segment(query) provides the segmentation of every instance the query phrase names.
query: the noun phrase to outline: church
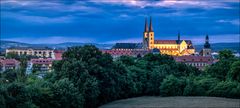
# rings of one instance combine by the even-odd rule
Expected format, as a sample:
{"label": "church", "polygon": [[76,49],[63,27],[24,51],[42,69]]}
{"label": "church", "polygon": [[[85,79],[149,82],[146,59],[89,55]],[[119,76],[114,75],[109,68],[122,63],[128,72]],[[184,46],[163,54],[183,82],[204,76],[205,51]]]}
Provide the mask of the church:
{"label": "church", "polygon": [[102,50],[103,53],[107,53],[111,54],[114,58],[121,57],[119,56],[125,55],[137,57],[143,56],[146,54],[151,53],[151,52],[155,54],[158,53],[174,56],[193,55],[195,52],[195,50],[192,44],[191,40],[181,40],[180,37],[180,33],[178,33],[178,37],[177,40],[155,40],[154,35],[153,27],[152,23],[152,19],[150,17],[150,25],[148,25],[148,22],[146,18],[145,21],[145,25],[143,35],[143,39],[142,43],[117,43],[109,50]]}
{"label": "church", "polygon": [[165,54],[174,56],[191,55],[195,53],[195,50],[192,44],[191,40],[181,40],[180,37],[180,33],[178,33],[178,37],[177,40],[156,40],[154,37],[154,32],[152,23],[152,19],[150,17],[150,24],[148,28],[148,23],[146,18],[145,21],[145,25],[143,35],[143,41],[142,43],[143,49],[147,50],[158,49],[159,49],[161,54]]}

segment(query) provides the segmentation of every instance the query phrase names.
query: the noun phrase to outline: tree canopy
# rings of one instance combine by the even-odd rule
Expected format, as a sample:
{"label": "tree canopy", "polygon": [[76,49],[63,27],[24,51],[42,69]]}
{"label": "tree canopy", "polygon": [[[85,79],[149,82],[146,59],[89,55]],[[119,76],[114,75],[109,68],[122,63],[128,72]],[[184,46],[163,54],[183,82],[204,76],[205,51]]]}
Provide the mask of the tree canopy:
{"label": "tree canopy", "polygon": [[76,108],[94,108],[114,100],[125,98],[148,95],[161,96],[218,96],[236,98],[240,98],[240,83],[239,85],[240,77],[239,69],[240,63],[239,59],[232,56],[227,50],[220,54],[220,61],[208,67],[205,71],[201,71],[194,67],[180,63],[175,62],[171,56],[158,54],[148,54],[142,57],[134,57],[124,56],[120,57],[115,60],[108,54],[104,54],[95,47],[91,45],[80,47],[81,46],[71,47],[63,54],[63,60],[53,62],[53,71],[49,73],[42,79],[35,76],[34,73],[29,75],[19,75],[17,71],[9,70],[1,74],[0,83],[0,107],[3,108],[25,107],[34,108],[49,108],[53,107]]}

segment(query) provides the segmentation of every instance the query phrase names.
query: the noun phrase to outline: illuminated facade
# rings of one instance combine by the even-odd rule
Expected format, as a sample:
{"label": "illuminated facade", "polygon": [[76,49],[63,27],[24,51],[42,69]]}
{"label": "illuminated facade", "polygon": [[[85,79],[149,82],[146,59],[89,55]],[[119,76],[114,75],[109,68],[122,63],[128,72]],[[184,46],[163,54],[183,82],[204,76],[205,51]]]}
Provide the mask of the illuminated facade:
{"label": "illuminated facade", "polygon": [[25,47],[17,47],[15,48],[10,48],[6,49],[6,54],[11,53],[15,53],[19,55],[29,55],[33,56],[40,57],[52,58],[54,56],[53,49],[45,47],[43,48],[39,48],[33,47],[35,48]]}
{"label": "illuminated facade", "polygon": [[147,50],[151,50],[155,48],[159,49],[161,54],[173,55],[174,56],[191,55],[195,53],[195,50],[192,44],[191,40],[180,40],[180,33],[178,33],[178,39],[176,40],[155,40],[154,37],[154,33],[152,24],[152,20],[150,17],[150,25],[148,29],[148,27],[147,18],[145,21],[145,28],[143,34],[143,49]]}

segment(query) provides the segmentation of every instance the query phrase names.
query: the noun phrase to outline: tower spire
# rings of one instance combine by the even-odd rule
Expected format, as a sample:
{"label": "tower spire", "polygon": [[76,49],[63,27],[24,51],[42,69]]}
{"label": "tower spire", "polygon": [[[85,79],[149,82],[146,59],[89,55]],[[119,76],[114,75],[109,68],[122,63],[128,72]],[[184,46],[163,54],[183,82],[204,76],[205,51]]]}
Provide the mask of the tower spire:
{"label": "tower spire", "polygon": [[145,27],[144,32],[148,32],[149,31],[148,28],[147,18],[145,18]]}
{"label": "tower spire", "polygon": [[205,40],[205,42],[209,42],[209,37],[207,33]]}
{"label": "tower spire", "polygon": [[205,38],[205,41],[204,48],[210,48],[209,38],[208,33]]}
{"label": "tower spire", "polygon": [[152,21],[152,17],[150,17],[150,21],[149,32],[153,32]]}
{"label": "tower spire", "polygon": [[178,41],[180,41],[180,31],[178,31]]}

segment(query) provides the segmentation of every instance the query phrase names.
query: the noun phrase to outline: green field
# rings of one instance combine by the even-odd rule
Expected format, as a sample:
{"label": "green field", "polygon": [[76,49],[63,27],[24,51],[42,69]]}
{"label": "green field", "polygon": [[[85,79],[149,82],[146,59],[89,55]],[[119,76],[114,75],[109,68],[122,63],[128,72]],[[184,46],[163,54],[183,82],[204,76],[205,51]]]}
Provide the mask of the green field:
{"label": "green field", "polygon": [[158,97],[149,96],[145,96],[143,97],[131,98],[127,99],[119,100],[106,104],[100,107],[101,108],[240,108],[240,99],[221,98],[219,97]]}

